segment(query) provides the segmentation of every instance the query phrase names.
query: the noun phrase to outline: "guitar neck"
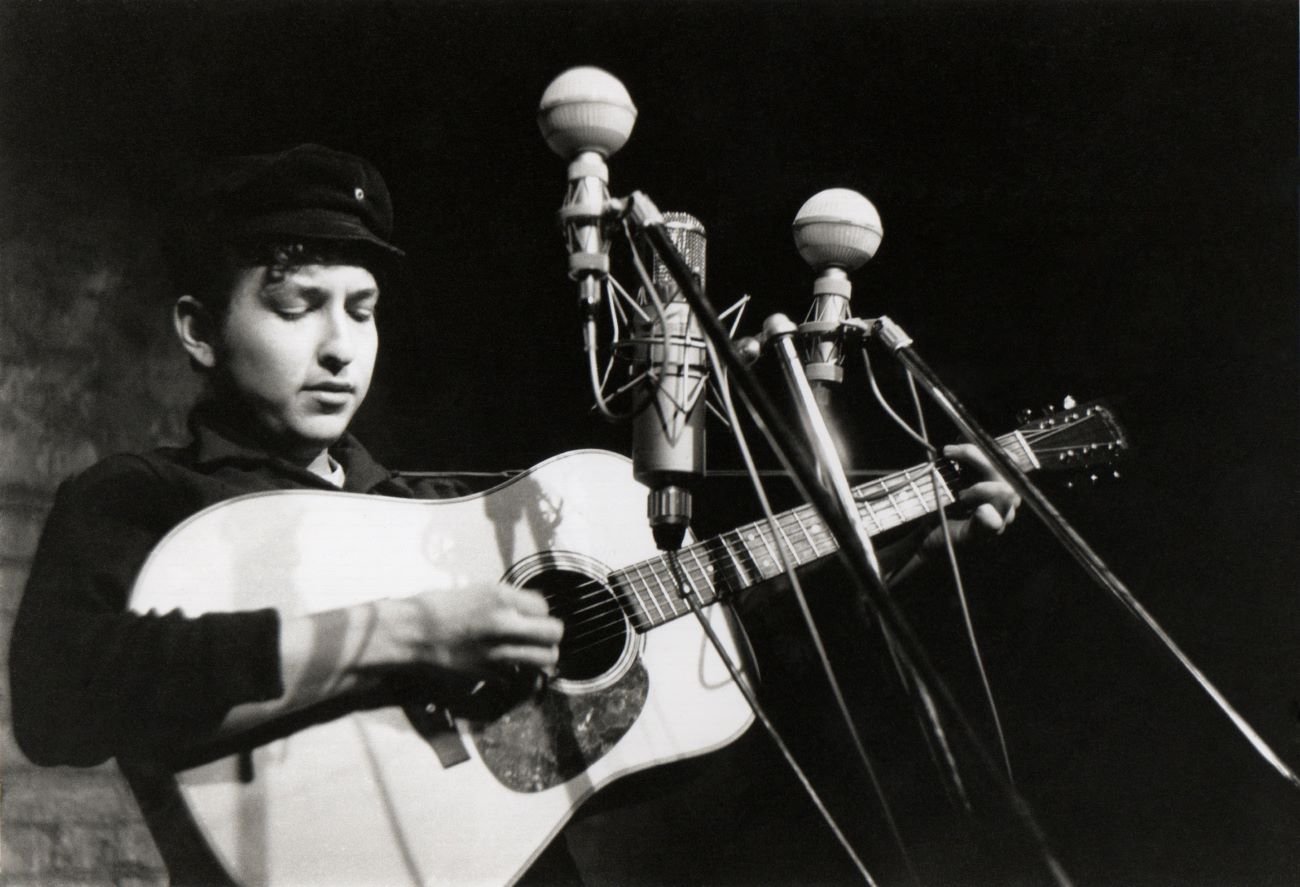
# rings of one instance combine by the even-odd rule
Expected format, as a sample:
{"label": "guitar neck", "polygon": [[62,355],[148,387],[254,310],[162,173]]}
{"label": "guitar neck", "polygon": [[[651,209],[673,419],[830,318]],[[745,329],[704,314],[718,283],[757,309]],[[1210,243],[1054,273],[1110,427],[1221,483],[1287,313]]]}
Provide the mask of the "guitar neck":
{"label": "guitar neck", "polygon": [[[800,567],[824,559],[839,550],[837,542],[813,507],[805,505],[776,514],[775,529],[765,520],[750,523],[720,535],[685,547],[677,555],[678,565],[705,605],[780,575],[783,571],[782,550],[793,566]],[[937,485],[929,463],[918,465],[852,488],[860,518],[872,537],[931,513],[954,502],[958,486],[958,467],[947,459],[937,465]],[[681,598],[667,555],[660,555],[613,572],[609,580],[624,602],[636,628],[643,632],[690,612],[689,604]],[[998,439],[998,444],[1021,469],[1030,470],[1038,464],[1021,434],[1013,432]]]}

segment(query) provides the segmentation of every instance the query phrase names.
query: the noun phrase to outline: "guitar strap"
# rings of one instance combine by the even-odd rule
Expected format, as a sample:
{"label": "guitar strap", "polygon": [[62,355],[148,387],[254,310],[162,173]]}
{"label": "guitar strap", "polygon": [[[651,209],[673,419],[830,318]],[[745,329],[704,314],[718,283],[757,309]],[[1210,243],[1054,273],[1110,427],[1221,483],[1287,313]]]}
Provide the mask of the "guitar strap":
{"label": "guitar strap", "polygon": [[403,709],[408,719],[418,734],[430,745],[444,769],[469,761],[470,756],[449,709],[430,702],[422,703],[414,701],[403,703]]}

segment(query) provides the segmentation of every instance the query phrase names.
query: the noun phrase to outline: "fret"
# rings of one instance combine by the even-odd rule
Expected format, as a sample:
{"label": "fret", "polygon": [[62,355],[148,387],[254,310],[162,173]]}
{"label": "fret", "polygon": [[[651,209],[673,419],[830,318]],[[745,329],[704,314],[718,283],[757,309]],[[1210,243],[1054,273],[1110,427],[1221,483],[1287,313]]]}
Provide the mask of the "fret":
{"label": "fret", "polygon": [[[735,567],[736,574],[742,583],[741,588],[746,588],[753,584],[748,572],[732,550],[731,544],[727,539],[727,533],[723,533],[720,539],[727,554],[731,559]],[[742,540],[740,538],[739,529],[731,533],[736,536],[738,542]]]}
{"label": "fret", "polygon": [[875,532],[882,532],[885,528],[875,513],[871,506],[871,502],[870,498],[866,498],[860,501],[867,516],[875,526]]}
{"label": "fret", "polygon": [[673,613],[667,618],[675,618],[677,614],[675,603],[680,600],[680,592],[675,571],[665,555],[661,555],[656,561],[655,574],[660,586],[660,601]]}
{"label": "fret", "polygon": [[829,552],[825,550],[827,541],[826,529],[813,509],[804,506],[794,510],[794,517],[799,523],[804,535],[809,537],[809,545],[813,552],[813,562]]}
{"label": "fret", "polygon": [[640,579],[642,585],[646,585],[644,579],[640,577],[640,564],[634,564],[620,572],[626,582],[626,586],[636,605],[634,614],[642,629],[654,626],[649,611],[641,592],[637,587],[636,580]]}
{"label": "fret", "polygon": [[664,596],[663,580],[656,559],[642,562],[649,576],[653,581],[653,585],[647,581],[647,591],[650,600],[658,614],[658,620],[655,619],[655,613],[648,613],[648,615],[655,624],[659,624],[665,621],[661,602]]}
{"label": "fret", "polygon": [[771,571],[767,572],[762,570],[762,562],[755,561],[760,570],[760,574],[765,578],[770,578],[781,572],[779,557],[767,538],[765,522],[750,525],[755,528],[755,532],[769,553],[767,560],[771,565]]}
{"label": "fret", "polygon": [[[780,534],[780,542],[784,543],[785,547],[789,553],[791,561],[795,564],[799,564],[800,560],[798,554],[789,538],[786,534],[781,522],[781,515],[776,515],[774,521],[776,528],[776,532]],[[783,562],[778,558],[777,567],[784,571]],[[778,541],[775,536],[773,541]]]}
{"label": "fret", "polygon": [[[1017,431],[1009,434],[997,441],[1003,449],[1022,470],[1035,470],[1041,467],[1037,457],[1021,432]],[[1011,445],[1014,443],[1019,452],[1018,454],[1014,453]]]}
{"label": "fret", "polygon": [[884,492],[894,512],[899,524],[906,522],[906,519],[903,514],[897,500],[894,495],[894,493],[890,488],[886,487]]}
{"label": "fret", "polygon": [[[920,511],[917,517],[926,513],[930,510],[930,501],[926,497],[925,492],[921,489],[916,480],[911,476],[910,469],[905,469],[903,475],[907,483],[916,494],[920,505]],[[936,482],[937,472],[932,473],[926,470],[927,482],[931,489],[933,501],[938,502],[944,497],[939,489]]]}
{"label": "fret", "polygon": [[818,552],[818,556],[832,553],[837,549],[837,545],[819,516],[810,506],[804,506],[797,510],[807,512],[810,517],[809,527],[814,539],[820,537],[829,548],[826,552]]}
{"label": "fret", "polygon": [[[751,584],[734,554],[726,538],[726,533],[709,541],[721,546],[721,555],[713,545],[706,549],[708,566],[710,573],[710,580],[715,598],[719,598],[743,589]],[[730,567],[725,561],[723,555],[730,560]]]}
{"label": "fret", "polygon": [[[642,562],[634,565],[638,575],[642,580],[646,587],[646,591],[648,596],[660,613],[660,618],[659,622],[662,622],[662,610],[658,605],[655,592],[648,582],[644,577],[642,566],[647,562]],[[657,624],[649,607],[643,606],[647,620],[653,624]],[[658,577],[656,576],[656,582],[658,582]],[[653,568],[651,570],[653,576]]]}
{"label": "fret", "polygon": [[[681,613],[690,613],[690,606],[682,595],[682,590],[677,581],[677,573],[669,568],[668,576],[672,581],[672,597],[668,599],[672,604],[672,612],[677,614],[677,605],[681,605]],[[699,590],[699,583],[690,573],[690,564],[681,562],[680,552],[677,556],[677,567],[681,569],[681,574],[695,590]],[[669,558],[664,555],[664,562]]]}
{"label": "fret", "polygon": [[944,476],[943,472],[936,467],[934,474],[937,478],[932,484],[937,484],[937,489],[934,493],[936,499],[930,506],[931,510],[936,510],[956,501],[956,497],[953,491],[951,482]]}
{"label": "fret", "polygon": [[814,560],[819,556],[815,541],[804,524],[799,514],[800,509],[796,508],[791,511],[799,528],[807,540],[812,552],[812,557],[808,560]]}
{"label": "fret", "polygon": [[752,523],[738,529],[737,534],[741,549],[753,567],[753,571],[757,576],[757,582],[767,578],[767,574],[753,544],[758,537],[758,523]]}
{"label": "fret", "polygon": [[[691,555],[700,573],[700,580],[693,580],[700,602],[707,603],[717,596],[713,592],[711,572],[713,568],[711,563],[702,563],[696,550],[699,546],[693,545],[686,549]],[[707,589],[709,596],[704,594]]]}
{"label": "fret", "polygon": [[892,476],[900,482],[894,488],[902,503],[899,511],[900,523],[904,523],[916,516],[915,509],[924,501],[916,499],[916,492],[911,482],[911,478],[907,469]]}
{"label": "fret", "polygon": [[[659,589],[662,594],[664,604],[672,614],[668,619],[674,619],[681,614],[677,612],[677,601],[681,601],[681,591],[677,586],[677,575],[668,561],[667,555],[660,555],[651,571],[659,585]],[[669,584],[664,588],[664,580]],[[661,563],[664,570],[659,569]]]}

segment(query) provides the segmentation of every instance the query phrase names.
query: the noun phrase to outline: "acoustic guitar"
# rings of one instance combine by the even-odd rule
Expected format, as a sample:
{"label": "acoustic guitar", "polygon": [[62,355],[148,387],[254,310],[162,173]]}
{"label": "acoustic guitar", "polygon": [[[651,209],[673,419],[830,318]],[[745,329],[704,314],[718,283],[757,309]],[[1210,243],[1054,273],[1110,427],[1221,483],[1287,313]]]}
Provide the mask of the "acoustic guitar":
{"label": "acoustic guitar", "polygon": [[[210,507],[178,526],[151,553],[132,592],[131,609],[199,613],[274,607],[291,616],[417,593],[432,584],[497,579],[542,590],[566,626],[557,677],[474,710],[446,710],[433,701],[352,711],[178,774],[182,795],[217,856],[241,884],[505,884],[522,874],[585,798],[622,775],[723,747],[743,734],[754,716],[675,583],[668,561],[656,550],[643,517],[646,490],[633,480],[628,459],[601,451],[577,451],[555,457],[483,494],[428,502],[317,490],[251,494]],[[764,520],[685,546],[677,556],[733,662],[739,654],[721,600],[782,573],[779,547],[799,566],[833,555],[837,544],[813,509],[806,506],[780,513],[775,534]],[[1127,446],[1123,432],[1106,406],[1090,403],[1026,424],[998,442],[1024,470],[1086,466],[1108,460]],[[853,488],[862,519],[874,535],[953,503],[960,469],[945,462],[936,492],[928,465],[913,467]]]}

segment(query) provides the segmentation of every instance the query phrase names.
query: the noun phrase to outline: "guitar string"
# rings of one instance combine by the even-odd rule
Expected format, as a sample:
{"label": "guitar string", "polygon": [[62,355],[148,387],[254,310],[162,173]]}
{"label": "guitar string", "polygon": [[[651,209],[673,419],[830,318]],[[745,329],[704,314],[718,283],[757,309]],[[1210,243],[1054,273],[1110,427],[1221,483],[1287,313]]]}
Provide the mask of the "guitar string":
{"label": "guitar string", "polygon": [[[800,517],[800,512],[811,509],[804,505],[782,515],[778,521],[782,537],[781,543],[801,564],[833,553],[836,547],[820,526],[815,522],[816,538],[810,533]],[[915,482],[908,474],[910,470],[897,476],[892,476],[870,486],[879,486],[879,490],[868,490],[868,498],[880,500],[890,497],[900,524],[912,518],[904,514],[904,506],[915,506],[916,501],[923,500],[918,516],[933,510],[935,498],[914,493]],[[616,602],[613,607],[600,608],[599,603],[611,603],[604,593],[603,584],[594,580],[586,586],[602,585],[595,594],[600,596],[600,601],[577,612],[598,609],[597,619],[614,612],[616,618],[593,626],[591,619],[572,623],[573,628],[585,629],[584,635],[575,635],[572,639],[588,638],[595,632],[614,626],[619,628],[618,633],[601,635],[594,643],[599,643],[621,633],[624,617]],[[698,578],[707,586],[718,584],[718,571],[707,568],[716,564],[719,547],[727,548],[726,533],[716,539],[707,540],[685,549],[698,561],[697,553],[705,554],[705,565],[686,569],[699,574]],[[640,575],[642,566],[646,566],[657,584],[662,585],[662,557],[643,562],[616,572],[626,575],[630,581],[633,568]],[[674,617],[685,614],[678,613],[673,598],[664,596],[663,590],[652,588],[647,580],[641,579],[656,606],[662,613],[665,602]],[[769,546],[776,541],[763,527],[755,527],[756,531],[762,534],[764,544]],[[763,579],[772,578],[767,575],[745,546],[749,558]],[[733,571],[729,569],[721,572],[723,581],[730,585]],[[830,547],[824,554],[816,545],[819,538]],[[946,482],[950,488],[954,480],[952,468],[948,469]],[[743,543],[743,534],[739,529],[731,532]],[[748,570],[744,570],[744,587],[749,584]],[[633,592],[639,603],[641,597]]]}
{"label": "guitar string", "polygon": [[[604,597],[602,602],[611,602],[612,606],[603,607],[598,612],[597,619],[610,614],[615,617],[593,625],[595,619],[589,619],[585,622],[573,623],[573,627],[583,629],[571,637],[572,641],[585,641],[584,645],[566,650],[570,654],[577,654],[624,635],[624,628],[627,617],[616,602]],[[824,532],[819,534],[832,547],[824,554],[816,548],[816,538],[809,533],[798,516],[798,512],[810,509],[806,506],[787,512],[778,521],[784,548],[794,555],[798,563],[803,564],[832,553],[837,548]],[[906,479],[900,481],[900,489],[886,490],[888,484],[881,484],[881,491],[874,494],[877,498],[883,497],[889,492],[900,492],[905,489],[909,499],[925,499],[922,514],[930,509],[936,498],[920,496],[910,491],[914,481]],[[637,575],[641,572],[640,568],[646,563],[657,584],[662,582],[659,566],[667,560],[662,556],[636,564],[621,572],[626,575],[633,567],[637,567]],[[714,563],[718,547],[713,540],[707,540],[683,550],[694,555],[697,548],[707,555],[707,563]],[[697,564],[694,568],[686,567],[687,572],[698,572],[700,580],[709,587],[716,584],[712,576],[717,575],[715,570],[711,575],[706,566],[701,567]],[[671,596],[663,599],[674,616],[685,615],[678,612]],[[798,535],[806,536],[806,541],[800,542],[793,541],[787,533],[798,527]],[[724,571],[723,580],[731,585],[731,571]],[[652,597],[659,593],[642,579]],[[901,509],[896,509],[901,524],[906,522]],[[758,572],[765,580],[776,575],[768,576],[759,568]],[[954,477],[950,476],[944,482],[952,487]],[[764,536],[764,545],[771,537],[771,532]],[[656,604],[656,609],[662,611],[664,607]],[[949,475],[955,474],[949,466]],[[806,557],[806,553],[811,553],[812,557]],[[736,535],[740,535],[740,531],[734,531]],[[755,568],[760,565],[755,561]],[[806,549],[802,554],[800,548]],[[587,610],[595,609],[594,605]]]}
{"label": "guitar string", "polygon": [[[872,483],[856,488],[869,494],[862,501],[867,504],[887,496],[892,493],[904,492],[907,498],[902,501],[906,504],[912,504],[914,500],[923,498],[912,491],[913,479],[908,476],[913,469],[882,478]],[[719,534],[715,539],[705,540],[689,548],[704,548],[715,547],[707,553],[716,554],[716,543],[722,545],[725,551],[729,547],[725,540],[726,535],[734,535],[743,543],[743,530],[750,529],[761,533],[765,528],[758,524],[752,524]],[[783,530],[792,529],[791,519],[799,525],[798,514],[802,512],[812,513],[810,507],[805,505],[794,509],[781,515],[781,526]],[[597,596],[603,592],[603,580],[594,579],[577,587],[577,591],[591,587]],[[626,572],[643,565],[651,565],[657,560],[662,560],[662,555],[621,569],[615,572]],[[932,499],[926,499],[917,517],[932,510],[933,503]],[[662,571],[656,566],[652,566],[653,574],[656,580],[660,579]],[[900,514],[900,523],[910,519]],[[807,535],[806,531],[800,526],[800,534]],[[764,535],[763,542],[767,542],[768,535]],[[915,470],[925,470],[923,465]],[[952,479],[946,478],[951,485]],[[869,489],[876,486],[880,489]]]}
{"label": "guitar string", "polygon": [[[903,495],[897,502],[901,506],[915,507],[918,500],[925,499],[914,516],[903,514],[904,508],[896,508],[900,524],[933,510],[933,496],[925,497],[913,492],[914,480],[901,474],[858,488],[868,494],[863,503],[878,502],[891,495]],[[802,520],[804,514],[812,515],[811,506],[803,505],[780,515],[780,525],[784,535],[789,531],[794,537],[805,536],[808,542],[787,542],[788,549],[805,544],[817,558],[834,552],[835,546],[818,519],[812,522],[818,537],[832,547],[824,553],[817,550],[817,539],[812,537]],[[756,523],[740,527],[690,546],[686,551],[693,553],[707,553],[709,565],[714,565],[719,549],[730,558],[728,536],[734,536],[744,547],[752,562],[757,563],[743,543],[746,534],[760,533],[764,544],[770,545],[771,535],[765,526]],[[663,578],[662,555],[621,569],[614,573],[626,573],[644,566],[651,570],[652,577],[658,581]],[[593,579],[577,587],[577,591],[590,587],[597,596],[603,592],[603,580]],[[955,479],[945,465],[946,480],[950,486]],[[705,577],[717,574],[706,570]],[[749,570],[743,569],[747,583]],[[768,578],[759,569],[759,575],[764,579]],[[723,575],[730,574],[732,570],[723,570]],[[878,486],[878,490],[865,487]]]}
{"label": "guitar string", "polygon": [[[587,597],[599,596],[600,600],[578,612],[597,611],[595,617],[571,623],[570,627],[581,632],[571,635],[570,642],[585,641],[585,645],[565,651],[573,655],[622,635],[627,618],[617,600],[611,600],[605,593],[604,583],[592,579],[585,587],[601,586]],[[808,533],[798,514],[802,511],[812,511],[808,505],[784,513],[778,521],[784,546],[802,564],[833,553],[837,547],[821,528],[817,538]],[[913,493],[914,482],[905,473],[878,481],[881,490],[869,492],[879,499],[891,493],[903,493],[905,498],[895,500],[896,505],[910,504],[917,500],[925,500],[917,517],[933,509],[934,497]],[[644,565],[661,588],[655,590],[642,576],[642,581],[659,611],[670,610],[674,618],[685,614],[678,612],[673,598],[663,596],[661,567],[664,559],[660,556],[619,571],[612,575],[624,574],[630,579],[633,568],[639,575]],[[716,564],[719,545],[726,547],[725,534],[715,539],[706,540],[684,550],[694,556],[702,551],[706,557],[705,566],[687,567],[688,572],[697,572],[700,582],[710,588],[717,584],[718,571],[710,572],[706,566]],[[732,586],[726,591],[735,591],[730,569],[722,572],[723,581]],[[950,464],[945,464],[950,476],[944,479],[950,488],[955,479]],[[829,547],[825,553],[817,548],[816,539],[821,537]],[[764,580],[772,577],[765,574],[750,554],[759,575]],[[907,520],[901,507],[896,507],[900,524]],[[749,570],[745,570],[743,587],[749,586]],[[763,533],[764,544],[770,544],[771,532]],[[645,604],[641,602],[641,609],[654,621]],[[896,481],[899,486],[891,488],[889,481]],[[731,532],[741,538],[740,529]],[[796,541],[800,535],[807,537],[803,541]],[[640,604],[640,595],[633,594]],[[765,528],[760,527],[756,530],[761,533]]]}
{"label": "guitar string", "polygon": [[[570,643],[582,642],[581,646],[569,648],[566,652],[574,655],[624,635],[626,624],[631,621],[617,599],[617,592],[610,588],[607,596],[602,582],[598,600],[581,611],[596,614],[577,621],[570,620]],[[654,589],[642,575],[641,580],[660,614],[658,620],[635,590],[629,589],[637,601],[641,611],[653,625],[669,621],[663,618],[663,612],[666,608],[674,618],[684,614],[678,612],[671,598],[664,598],[662,589]],[[807,553],[811,553],[814,559],[832,553],[836,549],[831,540],[825,540],[833,547],[825,553],[818,550],[812,536],[805,542],[795,543],[786,538],[785,545],[803,564]],[[736,591],[731,570],[724,571],[719,581],[717,572],[697,567],[694,571],[709,586],[727,585],[723,593]],[[710,542],[698,546],[712,561],[717,552],[717,545]],[[658,584],[662,578],[659,564],[652,561],[646,564]],[[794,530],[795,523],[787,518],[781,526],[784,531]],[[742,588],[751,584],[746,569]],[[633,577],[629,571],[621,571],[630,584]],[[798,547],[805,547],[807,552],[801,553]],[[934,501],[930,497],[927,506]]]}
{"label": "guitar string", "polygon": [[[603,581],[592,580],[578,588],[599,586],[585,597],[600,597],[599,601],[578,612],[597,610],[596,617],[571,623],[571,628],[582,629],[583,633],[572,635],[571,640],[589,640],[589,645],[568,651],[574,654],[622,634],[625,616],[616,600],[612,601],[606,595]],[[802,564],[833,553],[837,547],[818,524],[818,537],[812,537],[798,515],[803,511],[811,511],[810,506],[802,506],[782,514],[778,521],[782,537],[781,544]],[[921,495],[913,491],[914,480],[906,476],[910,470],[866,486],[879,487],[868,491],[868,497],[880,500],[894,494],[894,506],[900,524],[909,520],[902,507],[923,499],[917,517],[934,509],[934,497]],[[630,581],[633,569],[639,575],[645,566],[660,589],[653,588],[643,576],[641,580],[657,609],[671,611],[674,617],[685,614],[677,612],[673,597],[668,597],[662,588],[663,557],[659,556],[618,571],[613,576],[624,574]],[[726,550],[725,534],[699,543],[684,550],[694,555],[702,552],[706,557],[706,565],[716,564],[720,545]],[[698,574],[698,579],[710,588],[717,584],[718,571],[710,572],[705,565],[685,569]],[[761,534],[764,544],[770,547],[776,541],[765,527],[754,526],[754,531]],[[760,577],[765,580],[775,575],[767,575],[745,545],[744,548]],[[948,462],[945,481],[951,488],[955,473]],[[722,570],[723,581],[731,585],[733,570]],[[642,609],[653,622],[653,615],[632,589]],[[816,544],[819,537],[830,547],[826,552],[821,552]],[[743,543],[742,527],[732,532]],[[749,570],[744,570],[744,588],[749,584]],[[593,622],[608,615],[615,617],[597,624]],[[618,628],[614,633],[595,634],[611,628]],[[736,591],[734,586],[727,591]],[[800,535],[804,540],[796,541]]]}
{"label": "guitar string", "polygon": [[[757,525],[737,529],[685,548],[698,561],[703,553],[705,566],[685,567],[688,572],[698,572],[701,583],[711,588],[719,583],[718,576],[729,586],[727,593],[736,590],[731,580],[733,573],[740,574],[740,570],[708,570],[724,558],[717,557],[720,551],[743,569],[741,589],[750,585],[748,572],[730,550],[726,536],[735,535],[763,581],[769,578],[744,542],[742,530],[758,533],[764,545],[770,548],[773,543],[784,545],[802,564],[807,554],[799,552],[802,545],[812,556],[808,561],[826,556],[817,549],[817,541],[802,523],[799,513],[810,509],[805,505],[782,514],[778,520],[782,538],[778,540]],[[570,614],[571,618],[580,614],[595,611],[594,615],[570,623],[570,627],[580,633],[571,635],[570,641],[586,641],[585,646],[569,649],[571,654],[580,652],[622,634],[624,625],[628,620],[618,599],[618,592],[602,579],[591,579],[574,590],[591,589],[578,597],[578,602],[587,599],[592,602]],[[665,609],[675,618],[685,614],[677,612],[674,600],[663,588],[663,556],[658,556],[611,573],[617,586],[620,573],[627,579],[628,591],[652,624],[662,624]],[[910,468],[858,488],[866,493],[862,504],[871,513],[871,502],[888,498],[901,524],[937,508],[933,495],[917,494]],[[1085,418],[1046,428],[1021,432],[1027,442],[1037,442],[1066,431],[1077,432],[1079,423],[1104,416],[1095,411]],[[661,618],[658,622],[633,586],[632,569],[640,575],[642,567],[648,569],[658,589],[641,577],[646,592]],[[1075,446],[1033,447],[1036,454],[1086,449],[1088,445],[1080,444]],[[921,511],[913,517],[904,517],[902,506],[915,506],[919,500]],[[831,539],[826,539],[831,548],[825,554],[833,553],[836,547]],[[951,488],[953,477],[944,477],[945,481]],[[553,601],[556,595],[549,595],[547,601]],[[805,541],[797,541],[799,536],[805,537]]]}
{"label": "guitar string", "polygon": [[[835,552],[837,546],[817,518],[806,524],[802,516],[814,516],[811,506],[803,505],[782,514],[779,521],[786,548],[797,552],[802,548],[811,552],[815,558]],[[895,497],[898,525],[932,511],[934,507],[934,495],[918,495],[914,489],[914,479],[904,477],[901,473],[897,476],[870,485],[879,489],[857,488],[868,495],[861,501],[866,508],[872,502],[880,503],[891,494]],[[703,553],[708,555],[707,564],[714,565],[725,558],[716,557],[720,553],[733,558],[727,537],[735,537],[755,567],[760,566],[744,543],[747,536],[761,535],[763,544],[770,546],[774,539],[765,525],[754,523],[731,530],[688,547],[685,552],[693,554]],[[619,570],[615,574],[648,568],[656,581],[664,578],[663,559],[661,555]],[[750,569],[705,571],[701,579],[721,573],[725,577],[732,573],[744,573],[742,577],[748,585]],[[950,488],[958,477],[949,464],[940,468]],[[829,547],[826,552],[819,551],[817,544],[819,540]],[[759,569],[757,574],[764,579],[770,578]],[[918,509],[914,515],[903,513],[912,509]],[[807,530],[811,524],[815,536]],[[699,572],[699,566],[687,569]],[[598,584],[598,579],[586,584]]]}

